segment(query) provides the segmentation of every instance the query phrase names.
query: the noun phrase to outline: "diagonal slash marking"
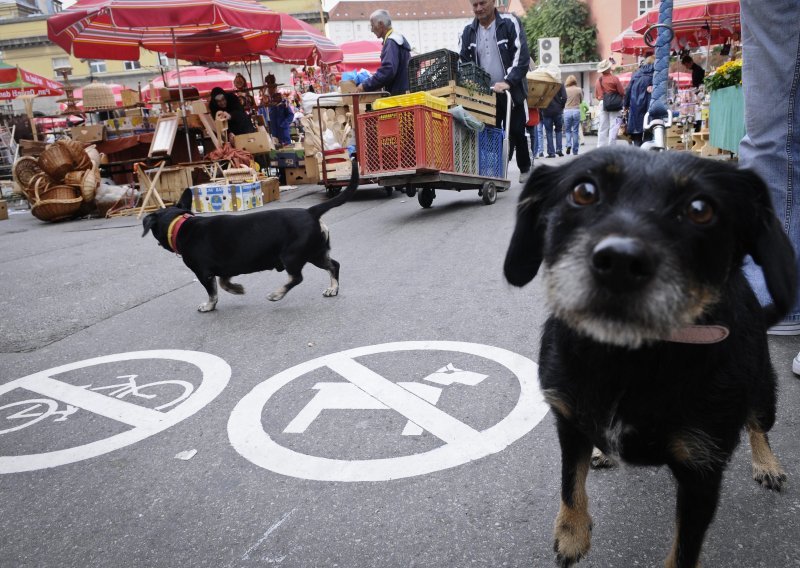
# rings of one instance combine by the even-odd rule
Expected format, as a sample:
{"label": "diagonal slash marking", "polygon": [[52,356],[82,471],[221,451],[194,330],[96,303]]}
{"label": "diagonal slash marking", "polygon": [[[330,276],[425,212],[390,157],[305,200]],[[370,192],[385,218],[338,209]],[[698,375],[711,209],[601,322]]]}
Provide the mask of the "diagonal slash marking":
{"label": "diagonal slash marking", "polygon": [[14,383],[14,388],[22,388],[36,393],[80,408],[99,415],[136,427],[145,427],[155,425],[166,419],[168,414],[135,404],[122,401],[115,398],[94,392],[47,377],[26,377]]}
{"label": "diagonal slash marking", "polygon": [[395,410],[408,419],[448,444],[453,443],[480,443],[481,434],[477,431],[370,369],[349,358],[334,359],[326,363],[328,367],[388,407]]}

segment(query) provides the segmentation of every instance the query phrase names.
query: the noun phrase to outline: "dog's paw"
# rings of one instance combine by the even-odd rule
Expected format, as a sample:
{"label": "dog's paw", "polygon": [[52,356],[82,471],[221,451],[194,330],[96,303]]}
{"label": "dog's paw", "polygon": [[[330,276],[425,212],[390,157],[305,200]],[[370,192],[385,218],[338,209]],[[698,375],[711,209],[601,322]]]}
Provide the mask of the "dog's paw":
{"label": "dog's paw", "polygon": [[572,524],[560,523],[556,526],[554,545],[554,550],[556,553],[556,564],[561,568],[567,568],[575,564],[588,554],[590,548],[592,524],[590,518],[587,516],[585,521]]}
{"label": "dog's paw", "polygon": [[285,295],[285,292],[280,291],[276,291],[269,294],[267,297],[268,300],[273,302],[281,300]]}
{"label": "dog's paw", "polygon": [[594,448],[592,452],[591,461],[591,469],[599,469],[612,468],[617,466],[617,461],[609,457],[598,449]]}
{"label": "dog's paw", "polygon": [[784,483],[787,479],[786,473],[778,465],[774,468],[769,468],[753,467],[753,479],[763,487],[775,491],[781,491]]}
{"label": "dog's paw", "polygon": [[201,312],[209,312],[215,310],[216,302],[207,302],[200,304],[198,307],[198,311]]}
{"label": "dog's paw", "polygon": [[338,295],[338,287],[330,287],[326,289],[325,289],[323,293],[324,298],[325,297],[330,297]]}

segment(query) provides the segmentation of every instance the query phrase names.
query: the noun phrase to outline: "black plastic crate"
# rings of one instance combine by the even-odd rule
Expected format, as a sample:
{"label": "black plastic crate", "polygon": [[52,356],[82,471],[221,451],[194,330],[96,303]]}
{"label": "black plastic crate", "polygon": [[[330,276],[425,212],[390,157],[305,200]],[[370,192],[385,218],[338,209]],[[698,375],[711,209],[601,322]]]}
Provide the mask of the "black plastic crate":
{"label": "black plastic crate", "polygon": [[412,57],[409,62],[408,69],[410,92],[426,91],[448,86],[448,82],[457,80],[459,60],[459,54],[450,50],[442,49]]}
{"label": "black plastic crate", "polygon": [[467,63],[461,63],[458,69],[458,73],[457,84],[473,92],[481,94],[491,94],[491,79],[489,73],[471,61]]}

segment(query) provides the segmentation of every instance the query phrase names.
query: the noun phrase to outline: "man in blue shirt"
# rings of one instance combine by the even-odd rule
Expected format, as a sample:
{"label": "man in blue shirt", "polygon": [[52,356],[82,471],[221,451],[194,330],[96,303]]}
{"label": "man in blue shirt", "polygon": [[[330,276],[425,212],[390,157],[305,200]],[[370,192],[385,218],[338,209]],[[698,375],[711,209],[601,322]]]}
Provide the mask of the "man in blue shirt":
{"label": "man in blue shirt", "polygon": [[392,28],[390,14],[385,10],[377,10],[370,15],[371,30],[383,43],[381,54],[381,65],[375,74],[358,86],[358,91],[375,91],[383,89],[394,95],[404,94],[409,91],[408,66],[411,55],[411,48],[407,40],[399,33]]}

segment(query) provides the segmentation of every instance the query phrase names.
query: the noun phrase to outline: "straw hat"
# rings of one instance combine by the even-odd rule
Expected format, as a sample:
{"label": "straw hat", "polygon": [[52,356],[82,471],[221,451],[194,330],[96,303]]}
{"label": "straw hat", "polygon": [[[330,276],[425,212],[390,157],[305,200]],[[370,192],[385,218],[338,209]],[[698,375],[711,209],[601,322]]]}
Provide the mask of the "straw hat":
{"label": "straw hat", "polygon": [[607,59],[603,60],[597,64],[597,71],[601,73],[602,73],[610,69],[611,69],[612,65],[610,61]]}

